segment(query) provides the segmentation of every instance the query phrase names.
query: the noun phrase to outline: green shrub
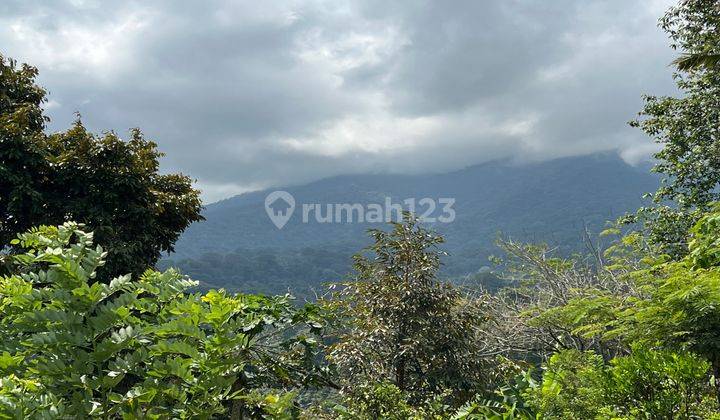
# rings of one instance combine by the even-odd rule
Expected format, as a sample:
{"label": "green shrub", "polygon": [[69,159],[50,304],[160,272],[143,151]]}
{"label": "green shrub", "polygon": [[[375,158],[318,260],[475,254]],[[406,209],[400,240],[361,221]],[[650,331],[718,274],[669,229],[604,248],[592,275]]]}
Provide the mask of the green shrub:
{"label": "green shrub", "polygon": [[453,413],[452,420],[504,420],[527,419],[534,419],[539,417],[534,408],[528,402],[526,396],[531,389],[538,386],[537,382],[532,378],[531,372],[523,372],[515,376],[506,386],[500,388],[489,398],[479,397],[467,403]]}
{"label": "green shrub", "polygon": [[707,413],[712,394],[707,377],[709,364],[699,357],[690,353],[680,354],[668,351],[634,348],[630,355],[615,358],[606,364],[601,357],[591,352],[581,352],[574,350],[562,351],[554,355],[547,363],[541,386],[529,389],[528,396],[531,405],[535,406],[544,418],[582,419],[627,418],[703,418],[703,413]]}
{"label": "green shrub", "polygon": [[344,405],[335,407],[337,418],[346,419],[372,420],[376,419],[399,420],[428,418],[422,409],[408,405],[408,395],[400,390],[396,385],[388,382],[374,384],[367,384],[356,387],[346,399]]}
{"label": "green shrub", "polygon": [[211,291],[204,295],[186,293],[196,283],[171,270],[164,272],[148,271],[138,280],[125,275],[106,282],[96,278],[96,269],[102,265],[105,253],[101,247],[93,245],[93,236],[71,222],[58,227],[41,227],[19,237],[15,244],[28,252],[14,257],[14,274],[0,278],[0,403],[0,417],[125,417],[170,418],[207,417],[230,411],[233,416],[263,414],[292,404],[282,404],[285,389],[322,380],[324,372],[316,366],[315,340],[310,333],[319,331],[321,318],[315,307],[295,308],[288,296],[270,298],[252,295],[230,295],[222,291]]}
{"label": "green shrub", "polygon": [[568,350],[554,354],[545,366],[542,383],[529,391],[528,400],[545,416],[549,418],[591,419],[596,417],[599,409],[603,406],[602,384],[603,362],[601,357],[591,352],[582,352],[575,350]]}
{"label": "green shrub", "polygon": [[616,411],[630,415],[654,418],[692,418],[697,416],[704,398],[710,395],[709,385],[706,376],[710,366],[705,360],[691,353],[678,354],[673,352],[635,348],[630,356],[613,359],[604,377],[605,381],[604,387],[607,401],[617,407]]}

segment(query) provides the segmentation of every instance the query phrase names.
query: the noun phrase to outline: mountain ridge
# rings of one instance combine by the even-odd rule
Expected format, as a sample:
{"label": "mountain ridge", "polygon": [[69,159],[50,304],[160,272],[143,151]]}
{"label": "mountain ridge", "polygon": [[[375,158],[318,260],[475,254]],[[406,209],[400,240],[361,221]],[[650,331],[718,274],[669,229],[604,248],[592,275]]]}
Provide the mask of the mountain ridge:
{"label": "mountain ridge", "polygon": [[322,224],[310,219],[309,223],[301,223],[300,208],[303,203],[358,203],[364,205],[384,202],[386,196],[398,203],[407,198],[455,198],[456,220],[452,223],[430,225],[446,238],[445,249],[451,254],[445,261],[443,273],[448,276],[457,276],[474,272],[488,264],[488,256],[496,252],[494,243],[499,233],[521,240],[549,242],[565,254],[579,249],[583,230],[600,231],[605,223],[644,204],[642,194],[657,189],[657,176],[627,164],[616,154],[604,153],[519,165],[504,161],[488,162],[441,174],[407,175],[366,174],[362,175],[340,175],[301,185],[278,189],[290,192],[297,202],[294,217],[279,231],[269,219],[264,208],[265,197],[271,190],[249,192],[208,205],[204,213],[207,221],[191,225],[176,245],[176,253],[163,260],[162,266],[175,265],[195,278],[209,285],[259,292],[276,292],[303,285],[318,285],[324,281],[337,280],[350,270],[350,254],[368,244],[365,230],[383,225],[368,223],[342,223]]}

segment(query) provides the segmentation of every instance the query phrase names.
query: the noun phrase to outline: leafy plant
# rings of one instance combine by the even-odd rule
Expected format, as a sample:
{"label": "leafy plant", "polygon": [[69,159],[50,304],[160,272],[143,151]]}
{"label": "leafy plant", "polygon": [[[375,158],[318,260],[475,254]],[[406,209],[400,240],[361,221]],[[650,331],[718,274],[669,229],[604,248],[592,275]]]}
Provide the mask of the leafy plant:
{"label": "leafy plant", "polygon": [[0,278],[0,359],[0,413],[5,416],[58,417],[118,417],[169,418],[208,417],[227,412],[234,418],[264,415],[292,408],[284,395],[287,390],[309,384],[323,383],[327,370],[319,365],[315,335],[321,330],[321,313],[311,304],[298,310],[287,296],[230,295],[223,291],[211,291],[203,295],[186,293],[196,283],[171,270],[164,272],[148,271],[136,280],[128,274],[104,283],[96,274],[106,254],[102,248],[93,244],[93,235],[82,231],[77,224],[68,223],[57,227],[40,227],[20,236],[14,243],[27,251],[14,257],[16,266],[13,274]]}
{"label": "leafy plant", "polygon": [[502,387],[495,391],[494,395],[485,398],[480,397],[470,401],[457,410],[452,416],[452,420],[477,420],[481,419],[498,420],[532,419],[541,417],[527,401],[526,396],[529,390],[537,387],[538,383],[533,379],[530,370],[517,375],[508,385]]}
{"label": "leafy plant", "polygon": [[537,408],[544,418],[582,419],[597,418],[701,418],[708,410],[706,400],[709,395],[706,373],[709,364],[696,355],[635,347],[630,355],[613,358],[607,365],[598,355],[591,352],[580,352],[576,350],[568,350],[554,354],[546,365],[541,385],[527,390],[528,404]]}
{"label": "leafy plant", "polygon": [[338,419],[361,419],[365,420],[384,419],[392,420],[419,419],[425,418],[423,411],[409,405],[407,401],[407,396],[398,387],[391,383],[381,383],[362,385],[354,388],[352,392],[345,400],[345,404],[336,406],[334,410]]}

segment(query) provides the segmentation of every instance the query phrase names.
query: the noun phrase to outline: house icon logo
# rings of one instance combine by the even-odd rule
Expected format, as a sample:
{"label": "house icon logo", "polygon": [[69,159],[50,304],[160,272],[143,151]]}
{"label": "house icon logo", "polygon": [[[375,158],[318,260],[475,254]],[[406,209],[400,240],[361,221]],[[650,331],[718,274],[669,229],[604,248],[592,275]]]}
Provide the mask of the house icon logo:
{"label": "house icon logo", "polygon": [[282,229],[290,219],[295,208],[295,201],[293,196],[289,193],[285,191],[274,191],[267,195],[265,201],[265,209],[270,219],[278,229]]}

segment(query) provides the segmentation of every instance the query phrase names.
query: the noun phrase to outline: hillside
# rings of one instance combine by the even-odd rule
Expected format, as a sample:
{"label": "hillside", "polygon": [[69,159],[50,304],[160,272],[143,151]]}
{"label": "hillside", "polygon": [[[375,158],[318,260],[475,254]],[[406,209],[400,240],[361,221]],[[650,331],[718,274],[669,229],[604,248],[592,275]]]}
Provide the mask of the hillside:
{"label": "hillside", "polygon": [[642,194],[656,189],[658,180],[645,169],[632,167],[613,154],[601,154],[520,165],[503,162],[491,162],[444,174],[410,176],[386,175],[359,175],[334,177],[300,186],[277,188],[290,192],[298,204],[294,216],[281,231],[276,228],[266,214],[264,200],[269,191],[252,192],[208,205],[204,212],[207,221],[193,224],[177,242],[176,253],[161,262],[161,267],[176,266],[207,286],[268,293],[285,292],[288,288],[304,296],[309,287],[340,279],[350,268],[352,254],[367,244],[366,229],[382,225],[365,223],[318,223],[310,216],[310,223],[301,223],[301,203],[384,203],[386,196],[398,203],[407,198],[455,197],[456,220],[451,224],[436,223],[432,226],[446,237],[445,249],[451,254],[445,259],[444,276],[458,276],[475,272],[488,264],[488,257],[497,252],[494,243],[499,234],[527,241],[544,241],[556,246],[565,254],[579,248],[584,227],[597,232],[608,221],[643,204]]}

